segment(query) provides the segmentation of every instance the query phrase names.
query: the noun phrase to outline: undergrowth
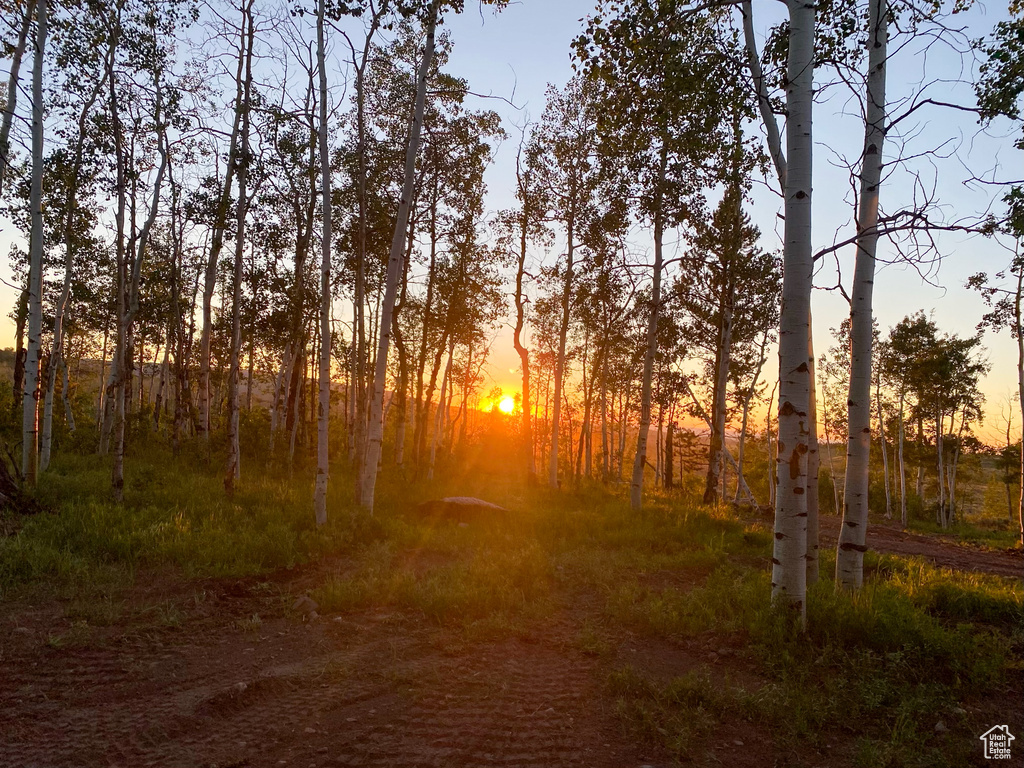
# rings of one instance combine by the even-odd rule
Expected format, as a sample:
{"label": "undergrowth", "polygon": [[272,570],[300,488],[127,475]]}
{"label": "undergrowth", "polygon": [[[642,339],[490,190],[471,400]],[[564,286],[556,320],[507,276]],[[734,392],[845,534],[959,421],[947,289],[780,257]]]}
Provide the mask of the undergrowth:
{"label": "undergrowth", "polygon": [[[176,567],[184,578],[259,574],[331,556],[329,573],[313,593],[322,612],[403,611],[464,630],[471,641],[542,629],[555,613],[584,597],[597,607],[575,640],[579,652],[608,661],[624,632],[681,642],[710,636],[738,651],[740,663],[760,682],[742,684],[709,667],[699,667],[670,680],[652,679],[642,669],[618,665],[607,682],[619,712],[638,736],[655,740],[686,760],[723,724],[740,720],[769,726],[775,740],[799,745],[838,728],[856,764],[867,766],[954,766],[970,759],[964,740],[934,731],[938,717],[953,726],[964,717],[960,702],[1021,677],[1024,615],[1020,581],[942,570],[912,558],[867,554],[865,588],[855,595],[837,592],[830,578],[834,556],[823,550],[820,581],[808,592],[807,629],[803,634],[769,604],[771,533],[763,524],[743,524],[729,512],[653,492],[641,514],[631,512],[623,497],[596,485],[561,492],[522,485],[499,475],[451,474],[444,482],[411,482],[383,472],[373,518],[358,511],[349,497],[353,479],[338,467],[331,481],[328,525],[316,530],[312,513],[312,472],[297,466],[294,476],[270,463],[250,467],[236,496],[226,498],[219,473],[196,448],[177,457],[157,447],[132,459],[122,505],[109,499],[109,463],[94,456],[59,455],[39,488],[39,500],[55,511],[15,521],[0,538],[0,599],[27,589],[55,589],[85,618],[111,613],[110,590],[129,584],[138,568]],[[448,521],[433,525],[415,516],[417,502],[446,495],[476,495],[505,506],[511,514],[461,527]],[[256,614],[239,625],[245,631],[257,631],[261,620]]]}

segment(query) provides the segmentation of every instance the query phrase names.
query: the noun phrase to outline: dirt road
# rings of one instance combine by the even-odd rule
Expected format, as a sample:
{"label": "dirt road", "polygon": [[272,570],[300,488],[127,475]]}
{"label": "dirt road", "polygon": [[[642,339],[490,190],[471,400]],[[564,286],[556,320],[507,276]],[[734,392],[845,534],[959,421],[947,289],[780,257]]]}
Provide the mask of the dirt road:
{"label": "dirt road", "polygon": [[[607,628],[599,600],[558,594],[556,615],[534,629],[476,640],[411,613],[371,611],[310,619],[291,609],[294,599],[322,581],[336,564],[325,562],[256,579],[187,581],[174,574],[146,573],[116,604],[81,607],[49,598],[4,605],[0,615],[0,766],[15,768],[70,766],[266,767],[393,766],[404,768],[458,766],[587,766],[621,768],[673,765],[663,748],[625,728],[608,685],[609,673],[627,664],[649,675],[669,678],[703,665],[722,678],[760,686],[758,667],[722,638],[692,637],[658,641]],[[779,744],[766,726],[740,719],[718,723],[697,747],[698,763],[736,767],[852,765],[855,738],[828,744]],[[943,566],[1020,576],[1021,558],[1007,553],[986,552],[874,526],[868,542],[878,550],[922,555]],[[605,649],[597,652],[580,637],[595,630],[609,632]],[[836,535],[837,521],[831,517],[823,526],[825,538]]]}
{"label": "dirt road", "polygon": [[[894,527],[873,523],[868,527],[867,542],[869,549],[883,553],[920,556],[939,566],[956,570],[971,571],[1011,577],[1024,578],[1024,552],[1020,550],[992,550],[955,542],[947,539],[910,533]],[[828,544],[834,546],[837,540],[841,521],[838,516],[822,516],[820,520],[822,546]]]}

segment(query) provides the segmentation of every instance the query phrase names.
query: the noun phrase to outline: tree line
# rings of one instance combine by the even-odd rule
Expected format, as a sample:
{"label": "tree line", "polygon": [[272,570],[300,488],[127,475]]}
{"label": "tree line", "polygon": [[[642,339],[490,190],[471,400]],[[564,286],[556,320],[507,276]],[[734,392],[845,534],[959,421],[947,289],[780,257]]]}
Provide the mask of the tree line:
{"label": "tree line", "polygon": [[[443,22],[464,10],[461,0],[321,0],[312,4],[181,0],[20,0],[2,33],[9,74],[0,138],[0,195],[28,251],[15,244],[10,261],[18,282],[12,407],[21,413],[21,472],[31,485],[52,461],[55,430],[95,429],[94,450],[111,456],[113,495],[122,498],[128,442],[145,430],[217,447],[228,495],[244,477],[242,434],[247,421],[265,417],[266,450],[277,462],[315,455],[314,511],[323,524],[332,463],[352,466],[354,502],[372,512],[379,472],[433,476],[439,456],[463,441],[497,329],[509,317],[522,376],[517,415],[517,461],[526,477],[555,486],[585,478],[629,481],[631,506],[640,509],[649,468],[671,487],[683,417],[707,424],[704,502],[732,500],[757,504],[743,472],[754,410],[767,399],[773,456],[768,489],[776,514],[772,596],[804,615],[807,584],[817,579],[819,432],[848,442],[836,582],[854,590],[862,584],[872,435],[880,431],[888,511],[895,498],[906,523],[906,442],[935,443],[939,523],[947,526],[955,516],[957,465],[972,423],[981,417],[979,338],[944,336],[927,316],[911,315],[880,340],[871,305],[879,238],[910,262],[936,254],[936,231],[980,231],[1016,248],[1005,272],[971,278],[993,309],[982,322],[1015,334],[1024,395],[1024,348],[1020,332],[1022,198],[1019,184],[1005,183],[1005,215],[950,220],[931,196],[880,205],[885,181],[921,157],[902,121],[930,110],[969,109],[983,122],[1020,117],[1020,13],[972,46],[982,61],[974,105],[943,104],[924,84],[912,96],[886,100],[889,52],[925,39],[936,45],[963,40],[942,4],[892,0],[787,5],[787,18],[759,38],[750,1],[694,5],[674,0],[601,1],[572,45],[575,74],[563,87],[550,86],[539,120],[510,136],[496,111],[478,108],[469,82],[446,71],[454,43]],[[864,144],[849,168],[856,195],[851,232],[815,251],[811,222],[815,71],[858,96]],[[856,252],[841,347],[817,359],[810,339],[814,269],[844,248]],[[500,142],[517,143],[514,206],[487,213],[485,173]],[[782,196],[782,249],[771,252],[749,214],[754,184],[765,181]],[[769,383],[764,364],[777,346],[780,379]],[[738,455],[727,447],[727,432],[738,427]]]}

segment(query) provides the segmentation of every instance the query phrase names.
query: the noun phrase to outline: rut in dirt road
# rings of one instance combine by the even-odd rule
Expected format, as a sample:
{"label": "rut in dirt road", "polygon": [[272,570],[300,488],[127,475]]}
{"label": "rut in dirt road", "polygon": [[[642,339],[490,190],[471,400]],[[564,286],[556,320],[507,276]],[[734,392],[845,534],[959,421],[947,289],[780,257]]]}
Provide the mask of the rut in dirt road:
{"label": "rut in dirt road", "polygon": [[330,621],[307,624],[284,618],[265,621],[256,637],[207,624],[202,635],[110,643],[111,647],[51,650],[42,657],[26,635],[4,655],[0,670],[0,707],[10,715],[4,727],[0,765],[11,766],[297,766],[620,766],[643,762],[637,746],[627,739],[603,688],[604,675],[594,660],[560,642],[511,640],[469,646],[440,644],[435,631],[399,623]]}

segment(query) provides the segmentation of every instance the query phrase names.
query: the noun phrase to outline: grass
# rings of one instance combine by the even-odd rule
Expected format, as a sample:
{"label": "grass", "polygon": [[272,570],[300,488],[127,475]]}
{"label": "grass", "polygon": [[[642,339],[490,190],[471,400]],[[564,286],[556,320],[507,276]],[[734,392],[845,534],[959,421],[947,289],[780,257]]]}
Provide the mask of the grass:
{"label": "grass", "polygon": [[942,535],[950,537],[959,542],[994,549],[1011,549],[1020,546],[1020,536],[1019,521],[1009,520],[1005,515],[999,516],[984,514],[970,515],[966,520],[958,519],[949,527],[944,529],[933,520],[908,519],[908,529],[917,533]]}
{"label": "grass", "polygon": [[[687,757],[695,727],[710,713],[770,724],[774,735],[795,746],[841,723],[855,723],[859,732],[856,764],[868,766],[963,765],[969,757],[971,744],[951,739],[922,751],[921,744],[936,742],[935,721],[954,717],[961,701],[1007,681],[1020,680],[1023,617],[1021,584],[1012,580],[942,571],[914,559],[869,556],[876,567],[864,590],[855,596],[837,592],[826,579],[809,590],[807,635],[796,634],[787,616],[777,614],[765,600],[769,587],[766,573],[723,565],[693,590],[647,588],[633,580],[611,594],[606,609],[612,618],[649,635],[678,638],[713,631],[721,637],[738,636],[765,684],[755,692],[718,685],[712,690],[696,685],[692,675],[659,687],[647,679],[625,688],[613,679],[620,706],[641,731],[650,733],[652,718],[665,733],[663,741],[680,757]],[[678,685],[690,693],[680,697]]]}
{"label": "grass", "polygon": [[370,523],[354,524],[339,483],[330,499],[338,513],[328,526],[317,532],[311,518],[311,490],[270,473],[254,473],[232,500],[226,499],[220,477],[208,471],[195,471],[187,460],[176,460],[168,452],[157,449],[133,461],[127,479],[124,504],[118,505],[109,500],[109,463],[92,456],[60,455],[38,491],[42,502],[58,512],[23,519],[16,534],[0,538],[0,596],[22,585],[44,582],[58,588],[130,582],[137,568],[168,565],[179,567],[186,576],[244,576],[292,566],[349,544],[356,539],[378,536],[378,527]]}
{"label": "grass", "polygon": [[[464,474],[436,483],[381,482],[375,518],[358,515],[346,495],[351,481],[340,470],[331,485],[329,524],[319,531],[313,526],[311,487],[280,472],[250,469],[237,496],[227,500],[218,474],[206,468],[201,456],[176,458],[158,447],[131,461],[123,505],[108,500],[108,464],[98,458],[60,454],[39,494],[57,512],[17,521],[15,534],[0,537],[0,599],[46,588],[65,600],[72,630],[49,640],[55,648],[78,643],[86,625],[115,625],[127,612],[119,593],[140,569],[172,568],[186,578],[259,574],[332,556],[327,575],[313,593],[322,613],[377,612],[413,613],[462,635],[459,644],[545,630],[557,612],[576,610],[582,616],[567,646],[609,668],[608,691],[624,721],[638,737],[658,741],[680,759],[692,759],[724,723],[767,725],[776,741],[796,748],[830,733],[847,744],[850,760],[861,766],[961,765],[969,759],[969,744],[934,732],[936,719],[957,723],[962,702],[1021,679],[1024,644],[1024,600],[1020,581],[946,571],[912,558],[867,554],[865,588],[855,596],[834,591],[832,554],[822,552],[822,579],[808,594],[808,632],[801,634],[768,603],[771,532],[759,524],[744,525],[725,512],[653,493],[641,514],[630,513],[624,499],[597,486],[562,492],[526,487],[497,476]],[[743,684],[705,666],[665,681],[617,661],[616,650],[627,634],[684,644],[707,638],[740,650],[735,662],[747,673]],[[454,493],[483,496],[514,511],[512,517],[462,526],[428,525],[406,513],[420,500]],[[152,606],[152,622],[174,628],[187,618],[173,601]],[[242,632],[259,633],[264,619],[256,613],[236,621]]]}

